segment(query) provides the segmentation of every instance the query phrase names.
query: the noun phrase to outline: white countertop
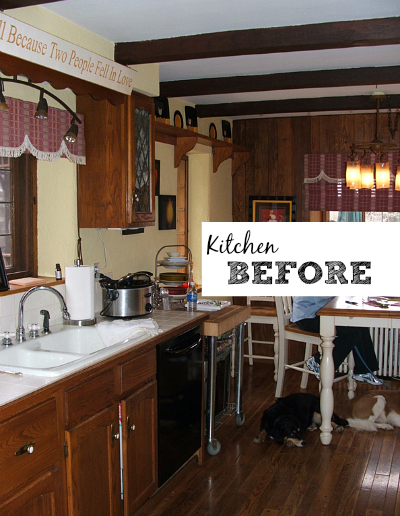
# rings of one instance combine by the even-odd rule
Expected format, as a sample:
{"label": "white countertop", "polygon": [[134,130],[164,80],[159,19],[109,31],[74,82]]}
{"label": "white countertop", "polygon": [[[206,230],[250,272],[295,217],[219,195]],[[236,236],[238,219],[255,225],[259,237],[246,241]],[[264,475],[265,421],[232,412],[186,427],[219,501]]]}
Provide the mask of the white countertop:
{"label": "white countertop", "polygon": [[[0,373],[0,406],[15,400],[34,391],[57,381],[64,376],[50,377],[35,376],[26,374],[20,375],[16,375]],[[204,316],[204,312],[195,312],[193,313],[181,311],[170,311],[156,310],[149,316],[144,317],[155,320],[159,326],[160,330],[165,331],[174,329],[190,321],[198,318]],[[112,320],[109,318],[99,318],[98,316],[97,321],[104,320]],[[140,343],[142,343],[155,337],[150,337]],[[114,353],[118,353],[121,349],[117,348]],[[77,365],[77,370],[83,366]],[[103,359],[99,357],[99,362]],[[109,356],[112,356],[112,351]],[[72,373],[67,373],[65,376]]]}

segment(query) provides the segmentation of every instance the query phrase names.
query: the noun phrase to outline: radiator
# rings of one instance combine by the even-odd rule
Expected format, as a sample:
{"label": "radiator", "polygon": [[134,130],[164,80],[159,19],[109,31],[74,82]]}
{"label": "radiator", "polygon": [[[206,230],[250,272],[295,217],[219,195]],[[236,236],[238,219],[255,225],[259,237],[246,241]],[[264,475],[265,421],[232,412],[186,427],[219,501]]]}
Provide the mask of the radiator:
{"label": "radiator", "polygon": [[378,376],[396,377],[400,377],[399,350],[399,329],[375,328],[371,328],[371,335],[374,345],[375,352],[378,360],[379,366]]}

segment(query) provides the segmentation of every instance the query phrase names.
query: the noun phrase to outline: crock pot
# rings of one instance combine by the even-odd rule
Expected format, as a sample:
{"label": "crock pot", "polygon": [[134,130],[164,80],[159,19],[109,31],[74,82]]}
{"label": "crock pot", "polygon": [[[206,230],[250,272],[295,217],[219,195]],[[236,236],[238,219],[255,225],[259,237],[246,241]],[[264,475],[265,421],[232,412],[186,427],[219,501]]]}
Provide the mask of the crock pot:
{"label": "crock pot", "polygon": [[112,317],[132,317],[144,315],[151,313],[153,309],[153,304],[154,284],[151,280],[152,273],[141,271],[126,275],[118,280],[114,280],[102,275],[100,282],[102,288],[103,308],[100,315]]}

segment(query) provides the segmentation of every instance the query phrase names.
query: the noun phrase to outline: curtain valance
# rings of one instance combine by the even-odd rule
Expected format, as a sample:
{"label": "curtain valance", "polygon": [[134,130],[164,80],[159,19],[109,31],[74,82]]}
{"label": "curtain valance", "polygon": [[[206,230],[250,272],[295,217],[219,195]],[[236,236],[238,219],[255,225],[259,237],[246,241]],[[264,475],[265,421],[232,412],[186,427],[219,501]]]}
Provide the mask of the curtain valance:
{"label": "curtain valance", "polygon": [[[307,210],[314,211],[363,211],[400,212],[400,191],[395,191],[394,182],[397,166],[400,165],[400,153],[389,153],[385,155],[385,161],[389,161],[391,176],[391,184],[389,189],[366,189],[352,190],[346,187],[346,162],[350,160],[348,154],[306,154],[304,160],[305,206]],[[361,162],[372,165],[381,160],[374,154],[368,154]]]}
{"label": "curtain valance", "polygon": [[8,111],[0,111],[1,122],[0,131],[0,156],[9,157],[17,157],[25,152],[29,152],[39,160],[55,161],[61,157],[65,157],[75,164],[86,164],[83,115],[77,114],[80,120],[78,136],[75,143],[66,143],[63,138],[71,125],[72,117],[68,111],[55,108],[48,106],[48,120],[39,120],[34,117],[37,105],[33,103],[9,97],[5,97],[9,108]]}

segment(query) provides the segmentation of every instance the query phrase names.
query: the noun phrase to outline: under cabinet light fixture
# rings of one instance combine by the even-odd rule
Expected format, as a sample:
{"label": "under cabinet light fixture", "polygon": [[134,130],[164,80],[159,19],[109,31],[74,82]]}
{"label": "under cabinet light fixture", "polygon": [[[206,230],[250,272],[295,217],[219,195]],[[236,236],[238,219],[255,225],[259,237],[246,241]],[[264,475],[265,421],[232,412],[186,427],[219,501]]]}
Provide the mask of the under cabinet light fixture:
{"label": "under cabinet light fixture", "polygon": [[77,139],[78,129],[78,124],[82,123],[76,113],[66,104],[54,94],[35,84],[28,80],[27,81],[21,80],[16,77],[11,78],[3,77],[0,80],[1,84],[0,109],[4,111],[8,109],[3,93],[4,87],[4,82],[10,82],[19,84],[36,89],[40,91],[40,96],[36,112],[34,116],[39,119],[44,120],[48,118],[48,106],[47,101],[44,97],[44,93],[55,100],[66,110],[71,114],[72,118],[71,125],[68,131],[64,137],[64,140],[70,143],[75,143]]}

